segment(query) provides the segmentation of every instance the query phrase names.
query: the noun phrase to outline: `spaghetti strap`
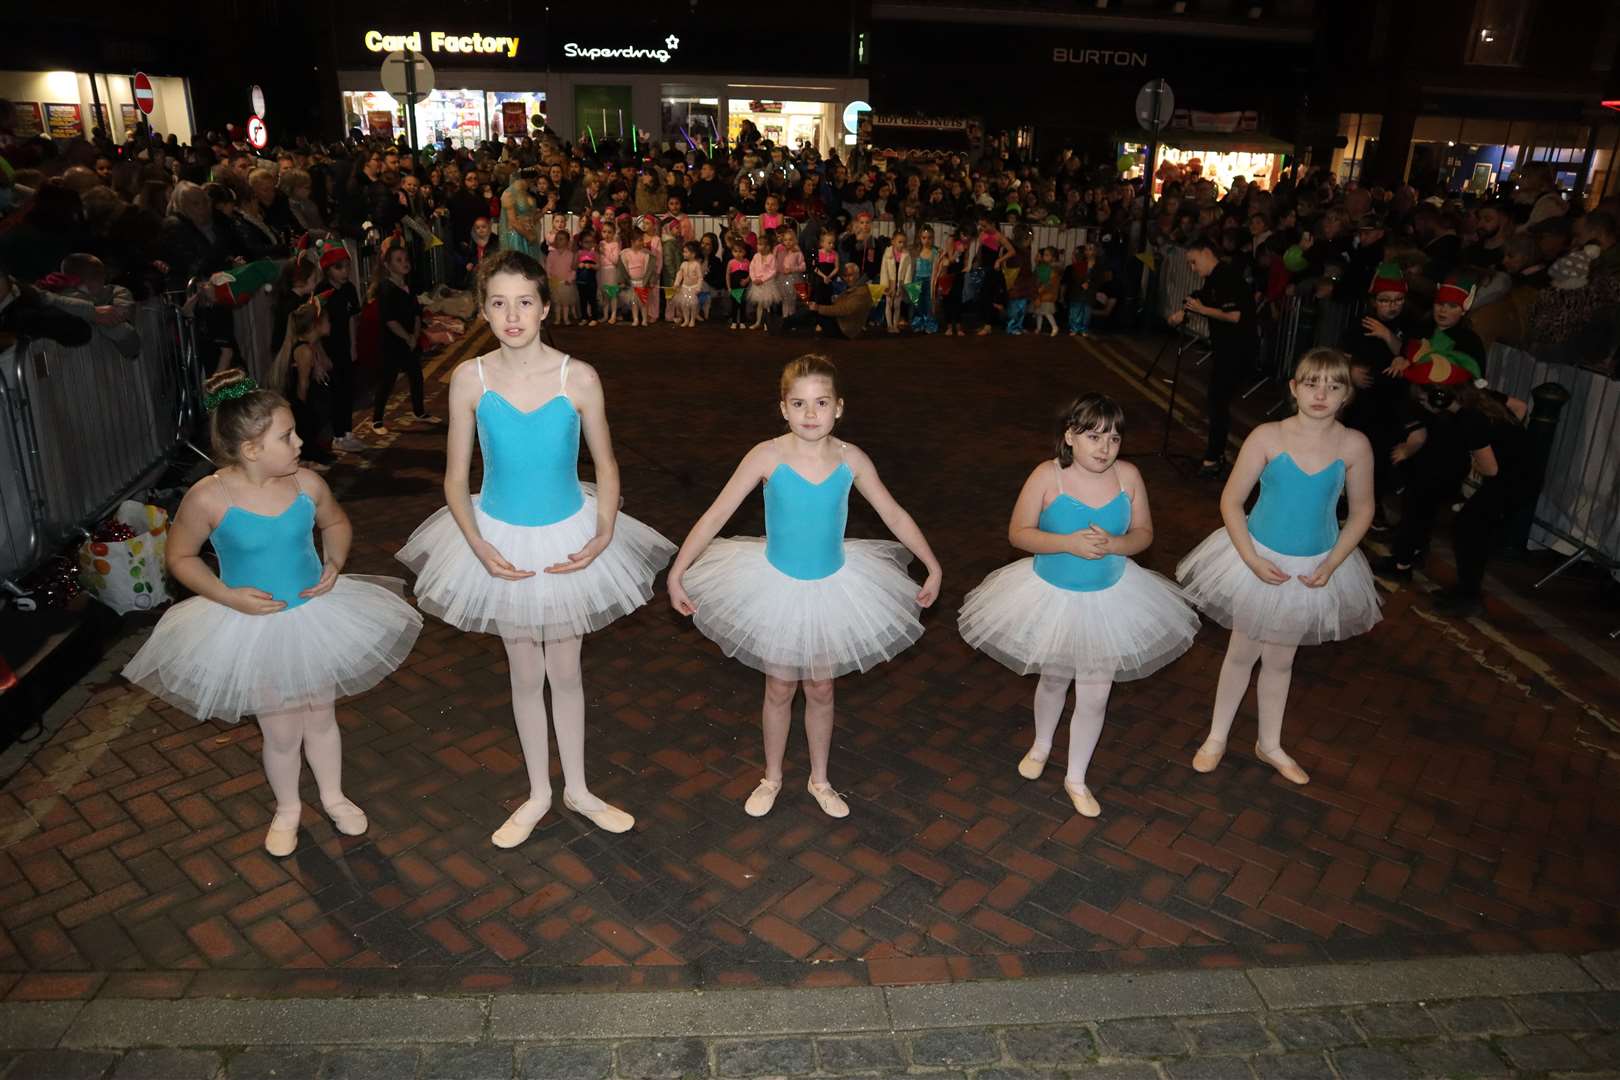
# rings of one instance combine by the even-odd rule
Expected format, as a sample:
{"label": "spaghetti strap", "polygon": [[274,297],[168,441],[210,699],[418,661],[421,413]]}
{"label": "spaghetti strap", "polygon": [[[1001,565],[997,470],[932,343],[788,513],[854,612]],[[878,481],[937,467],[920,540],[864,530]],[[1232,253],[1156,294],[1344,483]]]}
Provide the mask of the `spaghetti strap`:
{"label": "spaghetti strap", "polygon": [[1054,457],[1053,463],[1057,484],[1059,494],[1064,494],[1063,483],[1062,467],[1058,460]]}
{"label": "spaghetti strap", "polygon": [[223,492],[228,503],[232,506],[236,505],[223,478],[222,473],[216,471],[213,475],[218,484]]}
{"label": "spaghetti strap", "polygon": [[566,385],[567,381],[569,364],[571,357],[565,354],[560,371],[559,395],[567,396],[567,390]]}
{"label": "spaghetti strap", "polygon": [[481,355],[475,359],[475,363],[479,379],[480,379],[481,388],[487,392],[488,389],[482,366],[482,357]]}

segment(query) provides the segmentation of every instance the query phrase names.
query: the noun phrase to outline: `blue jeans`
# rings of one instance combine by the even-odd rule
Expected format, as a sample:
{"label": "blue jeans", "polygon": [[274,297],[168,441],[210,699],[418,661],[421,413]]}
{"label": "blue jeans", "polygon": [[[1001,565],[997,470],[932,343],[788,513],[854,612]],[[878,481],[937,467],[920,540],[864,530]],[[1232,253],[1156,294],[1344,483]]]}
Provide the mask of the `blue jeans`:
{"label": "blue jeans", "polygon": [[1029,303],[1028,299],[1009,299],[1006,308],[1007,315],[1006,330],[1009,334],[1023,334]]}

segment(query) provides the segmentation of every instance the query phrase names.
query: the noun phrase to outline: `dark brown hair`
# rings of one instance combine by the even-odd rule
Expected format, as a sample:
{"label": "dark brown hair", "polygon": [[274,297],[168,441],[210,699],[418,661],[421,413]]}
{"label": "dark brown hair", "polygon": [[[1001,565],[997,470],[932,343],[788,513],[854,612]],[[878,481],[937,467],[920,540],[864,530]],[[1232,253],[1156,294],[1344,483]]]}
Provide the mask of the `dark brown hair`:
{"label": "dark brown hair", "polygon": [[[270,425],[274,412],[279,408],[291,408],[282,394],[263,388],[255,388],[220,402],[208,411],[211,444],[217,465],[237,464],[240,459],[240,445],[261,438]],[[205,382],[205,397],[251,381],[243,369],[233,368],[216,373]]]}
{"label": "dark brown hair", "polygon": [[514,249],[502,250],[487,258],[480,264],[477,277],[477,292],[480,309],[487,302],[489,281],[497,274],[514,274],[534,283],[542,304],[550,304],[549,286],[543,265],[531,255]]}
{"label": "dark brown hair", "polygon": [[1066,467],[1073,463],[1073,450],[1064,437],[1071,432],[1078,434],[1094,431],[1124,433],[1124,412],[1112,398],[1100,393],[1089,393],[1074,399],[1060,415],[1056,436],[1056,453],[1060,465]]}

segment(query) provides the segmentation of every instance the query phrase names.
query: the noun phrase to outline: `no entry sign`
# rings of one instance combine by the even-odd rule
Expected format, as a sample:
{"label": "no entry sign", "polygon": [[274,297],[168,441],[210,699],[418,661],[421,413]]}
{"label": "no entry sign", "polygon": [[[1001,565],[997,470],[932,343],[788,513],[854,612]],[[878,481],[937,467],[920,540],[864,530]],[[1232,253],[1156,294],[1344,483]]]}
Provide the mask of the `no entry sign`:
{"label": "no entry sign", "polygon": [[263,149],[267,144],[268,139],[267,128],[262,118],[256,115],[249,117],[246,125],[248,142],[256,149]]}
{"label": "no entry sign", "polygon": [[153,112],[155,105],[155,94],[150,77],[143,72],[137,72],[134,77],[133,88],[135,103],[144,115],[149,115]]}

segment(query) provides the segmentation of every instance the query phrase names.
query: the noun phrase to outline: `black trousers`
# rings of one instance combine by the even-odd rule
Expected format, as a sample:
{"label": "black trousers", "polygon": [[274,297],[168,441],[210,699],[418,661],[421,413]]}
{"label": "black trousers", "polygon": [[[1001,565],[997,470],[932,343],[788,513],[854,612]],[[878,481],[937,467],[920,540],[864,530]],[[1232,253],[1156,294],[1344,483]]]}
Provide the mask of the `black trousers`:
{"label": "black trousers", "polygon": [[1393,556],[1403,565],[1417,566],[1422,562],[1428,551],[1436,517],[1442,508],[1449,506],[1456,498],[1468,470],[1424,468],[1419,460],[1410,476],[1403,494],[1401,518],[1391,545]]}
{"label": "black trousers", "polygon": [[1251,376],[1254,370],[1254,357],[1252,353],[1217,349],[1212,355],[1210,378],[1207,396],[1208,438],[1204,457],[1206,461],[1219,461],[1225,458],[1230,429],[1231,401],[1241,388],[1243,380]]}
{"label": "black trousers", "polygon": [[413,411],[418,416],[426,414],[424,380],[420,354],[415,350],[394,349],[385,343],[382,359],[382,367],[373,408],[373,421],[379,423],[383,421],[388,402],[399,374],[404,373],[409,383]]}
{"label": "black trousers", "polygon": [[351,433],[355,391],[355,373],[352,361],[334,359],[328,385],[330,426],[333,438],[340,438]]}
{"label": "black trousers", "polygon": [[1518,506],[1521,498],[1529,498],[1529,493],[1519,478],[1499,475],[1487,478],[1455,518],[1453,540],[1458,572],[1457,589],[1466,595],[1477,596],[1480,592],[1488,558],[1496,549],[1502,527]]}

